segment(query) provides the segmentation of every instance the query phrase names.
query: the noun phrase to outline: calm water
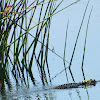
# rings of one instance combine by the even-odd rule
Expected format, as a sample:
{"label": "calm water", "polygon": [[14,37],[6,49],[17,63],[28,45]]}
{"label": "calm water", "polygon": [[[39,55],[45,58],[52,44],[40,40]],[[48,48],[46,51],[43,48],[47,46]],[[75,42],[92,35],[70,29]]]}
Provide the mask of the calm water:
{"label": "calm water", "polygon": [[32,88],[28,89],[25,88],[27,87],[19,87],[19,89],[17,90],[13,89],[12,91],[6,91],[6,95],[5,95],[1,97],[0,96],[0,100],[62,100],[60,99],[64,100],[68,99],[69,100],[99,100],[100,96],[99,94],[100,90],[99,87],[100,89],[100,83],[98,83],[95,87],[93,86],[94,87],[83,88],[71,89],[59,90],[55,89],[57,90],[52,89],[50,90],[46,90],[40,87],[35,87],[33,86]]}
{"label": "calm water", "polygon": [[[100,11],[100,0],[90,0],[89,6],[88,6],[86,14],[82,28],[80,34],[77,47],[76,49],[74,58],[72,64],[71,69],[75,82],[80,82],[84,80],[84,79],[81,67],[83,54],[84,45],[86,30],[88,20],[89,16],[92,6],[93,6],[93,10],[91,16],[88,30],[87,39],[86,49],[84,62],[84,66],[83,68],[86,81],[87,80],[91,78],[93,79],[100,80],[100,65],[99,61],[100,57]],[[67,37],[67,42],[66,53],[65,57],[67,61],[70,61],[72,54],[75,42],[81,23],[84,12],[88,1],[86,0],[80,0],[80,2],[64,10],[56,15],[53,16],[51,26],[50,35],[50,39],[55,49],[55,52],[61,56],[62,58],[64,54],[64,48],[66,32],[68,19],[69,19],[69,27]],[[9,91],[6,86],[6,93],[3,93],[3,89],[2,91],[3,97],[0,96],[0,100],[99,100],[100,96],[100,83],[93,87],[85,88],[58,90],[47,90],[43,89],[41,84],[39,83],[38,87],[34,87],[30,81],[30,86],[31,87],[27,88],[24,85],[16,87],[14,83],[14,85],[11,91]],[[50,70],[51,75],[52,79],[53,77],[64,69],[64,65],[63,60],[58,57],[53,53],[49,51],[48,59]],[[68,69],[67,70],[68,81],[67,80],[66,76],[65,71],[64,71],[55,78],[52,81],[52,86],[48,87],[48,86],[45,88],[50,88],[50,87],[58,85],[67,83],[69,80],[70,83],[73,82],[71,75]],[[71,3],[75,1],[76,0],[72,0],[72,2],[64,0],[62,4],[59,8],[58,10],[59,10],[65,7]],[[35,73],[37,78],[40,77],[36,74],[37,72],[36,68],[32,70],[34,70],[33,72]],[[66,63],[66,67],[68,67],[69,63]],[[61,0],[57,0],[56,3],[59,1]],[[40,81],[39,79],[38,82]]]}

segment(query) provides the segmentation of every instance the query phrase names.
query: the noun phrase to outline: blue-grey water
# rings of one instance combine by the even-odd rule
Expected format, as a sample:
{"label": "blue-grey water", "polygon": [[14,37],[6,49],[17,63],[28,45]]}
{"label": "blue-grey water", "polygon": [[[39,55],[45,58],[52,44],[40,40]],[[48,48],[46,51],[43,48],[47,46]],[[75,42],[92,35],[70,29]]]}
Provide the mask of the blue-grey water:
{"label": "blue-grey water", "polygon": [[[20,86],[16,88],[15,84],[14,83],[15,88],[14,89],[13,87],[11,91],[9,91],[6,86],[6,92],[7,93],[2,96],[0,96],[0,100],[49,100],[99,100],[100,98],[100,83],[97,83],[96,86],[89,87],[85,88],[69,89],[61,90],[49,89],[50,87],[68,83],[67,80],[65,72],[59,73],[64,69],[64,65],[63,60],[53,53],[54,52],[49,51],[48,57],[48,61],[50,70],[51,77],[55,79],[52,80],[52,86],[48,87],[47,85],[48,90],[45,90],[39,82],[41,82],[40,81],[38,73],[37,75],[38,71],[34,66],[33,72],[37,80],[38,78],[37,83],[40,84],[36,87],[32,85],[31,80],[29,83],[30,88],[26,88],[26,86]],[[92,7],[93,5],[93,8],[88,28],[87,40],[86,47],[84,62],[84,68],[83,66],[85,78],[86,80],[91,79],[100,80],[100,62],[99,64],[100,56],[100,0],[90,0],[89,6],[88,6],[86,14],[82,28],[80,34],[77,46],[73,60],[71,67],[71,70],[73,74],[75,81],[76,82],[80,82],[84,80],[84,79],[81,67],[83,54],[85,37],[86,33],[87,24],[89,16]],[[50,40],[54,47],[56,53],[62,57],[64,56],[64,49],[66,33],[67,25],[68,19],[69,21],[69,26],[67,36],[67,42],[65,58],[68,62],[70,61],[74,46],[75,42],[81,23],[82,19],[88,0],[80,0],[79,2],[53,16],[52,19],[50,31]],[[76,1],[77,0],[68,1],[70,0],[64,0],[60,7],[59,7],[58,11],[63,8]],[[69,83],[73,82],[71,75],[68,69],[67,70],[67,74]],[[66,67],[68,67],[69,63],[66,63]],[[57,3],[61,0],[57,0],[55,2]],[[52,49],[52,47],[50,44],[50,48]],[[56,74],[61,73],[58,75]],[[57,77],[54,76],[57,75]]]}

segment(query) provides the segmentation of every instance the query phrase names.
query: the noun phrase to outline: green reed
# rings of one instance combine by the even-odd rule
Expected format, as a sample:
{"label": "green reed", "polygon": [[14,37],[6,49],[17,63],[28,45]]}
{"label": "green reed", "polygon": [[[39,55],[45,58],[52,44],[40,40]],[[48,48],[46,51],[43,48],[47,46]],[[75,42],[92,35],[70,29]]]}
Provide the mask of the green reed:
{"label": "green reed", "polygon": [[[48,2],[44,1],[46,0],[41,1],[39,0],[34,0],[30,5],[27,0],[18,0],[20,1],[14,0],[13,1],[7,0],[1,0],[0,7],[1,7],[1,11],[0,12],[4,12],[0,14],[0,39],[1,43],[0,48],[0,62],[1,60],[0,67],[0,79],[3,83],[3,88],[5,88],[5,84],[6,82],[10,90],[11,86],[11,76],[12,78],[12,75],[15,80],[17,86],[23,83],[28,87],[29,87],[29,79],[31,79],[32,83],[35,85],[37,85],[36,80],[39,80],[37,79],[36,79],[34,71],[35,63],[37,64],[38,73],[37,73],[40,78],[42,84],[44,85],[48,84],[52,82],[48,61],[48,50],[49,50],[56,55],[62,59],[66,62],[65,57],[64,55],[64,58],[61,57],[53,51],[54,49],[53,45],[49,38],[50,29],[52,17],[58,13],[66,9],[74,4],[78,3],[80,0],[73,3],[62,9],[58,11],[57,11],[60,5],[62,4],[63,0],[61,0],[56,6],[56,1],[54,0],[48,0]],[[8,11],[5,15],[4,11],[6,7],[9,7],[7,6],[12,6],[12,7],[9,12]],[[73,58],[78,38],[78,36],[77,37],[76,42],[74,47],[73,54],[71,58]],[[53,46],[51,47],[53,48],[49,48],[49,45]],[[38,20],[37,22],[34,17]],[[38,14],[37,18],[36,16],[37,14],[38,12]],[[31,42],[29,42],[31,37]],[[82,25],[81,23],[80,30]],[[72,61],[71,59],[70,66]],[[80,31],[79,31],[78,35],[79,35]],[[36,11],[38,11],[39,8],[39,12]],[[27,15],[31,14],[30,15],[30,16]]]}

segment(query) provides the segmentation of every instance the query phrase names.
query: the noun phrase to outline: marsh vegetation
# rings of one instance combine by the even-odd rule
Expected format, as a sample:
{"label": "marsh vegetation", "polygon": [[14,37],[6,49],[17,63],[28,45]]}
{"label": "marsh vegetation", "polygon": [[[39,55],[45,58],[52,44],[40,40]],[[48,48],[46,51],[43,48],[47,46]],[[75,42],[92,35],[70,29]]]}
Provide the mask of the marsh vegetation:
{"label": "marsh vegetation", "polygon": [[[70,21],[71,20],[67,19],[66,28],[66,32],[62,34],[66,35],[64,39],[65,43],[63,45],[64,48],[62,50],[63,54],[62,56],[58,53],[56,52],[54,44],[52,41],[51,33],[52,21],[53,17],[67,9],[68,9],[73,6],[78,4],[81,0],[79,0],[75,1],[60,9],[59,8],[64,1],[65,0],[12,0],[1,0],[0,5],[0,80],[2,83],[1,95],[3,96],[6,95],[6,90],[11,90],[15,87],[12,86],[16,86],[17,89],[19,87],[17,86],[22,86],[24,85],[27,89],[30,88],[30,83],[34,86],[39,86],[41,83],[41,86],[47,86],[52,85],[52,81],[57,77],[63,73],[68,83],[71,78],[73,82],[75,82],[75,78],[74,77],[72,69],[71,71],[71,67],[76,51],[77,53],[77,47],[83,25],[85,22],[86,26],[84,29],[85,31],[83,39],[84,42],[82,50],[81,63],[81,69],[83,80],[85,80],[86,79],[84,71],[84,64],[86,48],[88,30],[89,28],[89,24],[91,17],[93,6],[89,7],[90,0],[89,0],[84,8],[79,27],[77,32],[77,36],[74,37],[74,43],[72,47],[73,49],[70,56],[70,59],[66,60],[66,54],[68,54],[68,52],[66,52],[67,46],[68,37],[70,25]],[[50,59],[50,54],[54,55],[62,61],[63,61],[63,66],[60,71],[59,71],[53,76],[52,71],[51,73]],[[87,12],[88,7],[91,10],[88,12],[87,21],[84,22]],[[51,68],[56,71],[55,69],[60,69],[58,68]],[[58,41],[62,41],[61,39]]]}

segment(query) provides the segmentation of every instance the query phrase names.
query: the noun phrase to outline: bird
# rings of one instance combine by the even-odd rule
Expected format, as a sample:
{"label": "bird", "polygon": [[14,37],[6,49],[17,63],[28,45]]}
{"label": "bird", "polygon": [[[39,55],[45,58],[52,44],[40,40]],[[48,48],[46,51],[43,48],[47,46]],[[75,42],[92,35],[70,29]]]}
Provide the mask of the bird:
{"label": "bird", "polygon": [[0,80],[0,91],[2,87],[2,82]]}
{"label": "bird", "polygon": [[9,12],[9,10],[13,7],[11,6],[7,6],[4,10],[5,15],[7,12]]}

